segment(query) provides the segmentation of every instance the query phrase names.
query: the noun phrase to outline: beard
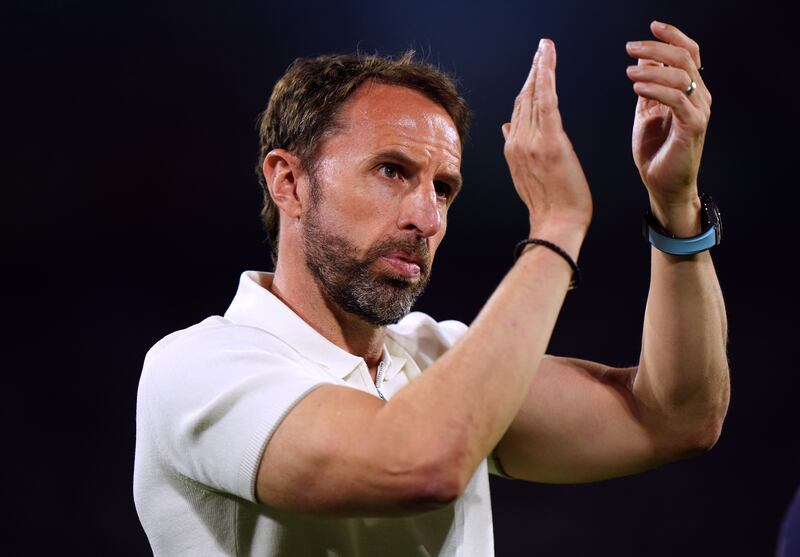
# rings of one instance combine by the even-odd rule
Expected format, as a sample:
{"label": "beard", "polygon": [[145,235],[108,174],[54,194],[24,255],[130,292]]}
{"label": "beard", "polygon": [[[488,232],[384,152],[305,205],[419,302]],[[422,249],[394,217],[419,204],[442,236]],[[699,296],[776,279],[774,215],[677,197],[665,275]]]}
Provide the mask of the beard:
{"label": "beard", "polygon": [[[328,299],[336,303],[339,307],[373,325],[382,326],[395,323],[410,312],[412,306],[423,292],[430,278],[430,255],[425,240],[419,237],[417,241],[393,239],[384,240],[372,246],[363,258],[358,258],[358,247],[346,238],[324,228],[318,211],[319,200],[315,201],[308,213],[302,242],[306,265]],[[420,264],[420,274],[416,279],[374,270],[375,264],[381,256],[399,250],[417,254],[424,260]]]}

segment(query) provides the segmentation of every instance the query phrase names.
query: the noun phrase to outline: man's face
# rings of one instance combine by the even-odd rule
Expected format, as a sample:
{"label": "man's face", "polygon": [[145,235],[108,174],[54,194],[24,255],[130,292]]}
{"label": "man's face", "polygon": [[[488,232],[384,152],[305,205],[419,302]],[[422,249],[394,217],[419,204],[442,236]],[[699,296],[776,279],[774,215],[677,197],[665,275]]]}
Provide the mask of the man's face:
{"label": "man's face", "polygon": [[329,299],[345,310],[372,324],[380,326],[394,323],[407,314],[429,280],[434,254],[445,233],[447,211],[460,186],[460,140],[453,121],[444,109],[421,94],[406,88],[367,82],[356,91],[339,112],[337,122],[342,126],[322,144],[316,171],[309,178],[310,204],[303,218],[303,248],[307,266]]}

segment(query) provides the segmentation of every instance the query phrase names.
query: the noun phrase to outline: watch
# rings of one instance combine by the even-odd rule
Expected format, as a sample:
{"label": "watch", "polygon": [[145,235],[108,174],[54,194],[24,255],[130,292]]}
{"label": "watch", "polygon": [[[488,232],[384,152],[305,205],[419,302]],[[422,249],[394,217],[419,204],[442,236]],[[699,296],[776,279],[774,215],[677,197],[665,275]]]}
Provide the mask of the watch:
{"label": "watch", "polygon": [[642,221],[642,230],[644,238],[661,251],[675,255],[690,255],[707,250],[720,244],[722,237],[722,227],[720,211],[710,195],[704,193],[699,195],[702,204],[701,213],[701,233],[692,237],[677,237],[664,230],[649,209],[644,213]]}

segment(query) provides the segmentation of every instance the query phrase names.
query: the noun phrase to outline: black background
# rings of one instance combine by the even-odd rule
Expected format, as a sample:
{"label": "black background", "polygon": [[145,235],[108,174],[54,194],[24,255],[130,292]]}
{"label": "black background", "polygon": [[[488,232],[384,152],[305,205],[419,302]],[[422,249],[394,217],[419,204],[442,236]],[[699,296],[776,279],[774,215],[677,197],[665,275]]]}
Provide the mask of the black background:
{"label": "black background", "polygon": [[2,7],[4,220],[3,259],[7,346],[4,375],[12,380],[3,407],[7,532],[5,546],[26,554],[147,555],[150,550],[132,504],[135,396],[144,353],[160,336],[226,310],[242,270],[271,268],[259,220],[260,194],[253,172],[257,148],[255,121],[275,81],[295,57],[329,52],[374,51],[397,54],[409,46],[458,77],[476,118],[462,167],[466,186],[450,214],[448,235],[438,254],[432,284],[417,307],[439,319],[454,318],[470,322],[510,265],[512,245],[527,233],[527,213],[515,194],[503,159],[501,132],[540,36],[556,41],[561,112],[592,188],[596,214],[580,256],[585,283],[568,295],[548,351],[623,366],[637,362],[649,276],[650,248],[641,237],[639,220],[648,200],[629,152],[635,96],[626,75],[625,41],[648,38],[651,19],[673,22],[701,44],[705,78],[714,99],[699,188],[713,194],[722,211],[726,238],[712,253],[728,307],[733,396],[723,435],[711,453],[630,478],[578,486],[551,486],[492,480],[497,555],[772,555],[782,515],[800,479],[797,399],[795,250],[796,224],[796,94],[790,78],[797,71],[795,31],[788,17],[768,3],[538,2],[267,3],[173,2],[162,4],[52,0]]}

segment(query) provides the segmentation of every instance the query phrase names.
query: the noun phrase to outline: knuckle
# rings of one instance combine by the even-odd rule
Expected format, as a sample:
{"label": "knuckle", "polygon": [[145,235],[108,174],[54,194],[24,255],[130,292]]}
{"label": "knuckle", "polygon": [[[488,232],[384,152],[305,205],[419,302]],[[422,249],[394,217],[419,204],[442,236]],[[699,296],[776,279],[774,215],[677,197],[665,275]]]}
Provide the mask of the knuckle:
{"label": "knuckle", "polygon": [[564,158],[567,151],[568,141],[565,134],[561,133],[548,137],[539,136],[533,140],[528,142],[523,142],[516,138],[511,138],[504,144],[504,154],[506,159],[510,161],[517,161],[521,160],[536,161],[536,164],[546,167],[552,167],[560,163]]}
{"label": "knuckle", "polygon": [[536,159],[540,158],[541,150],[541,146],[539,141],[535,141],[523,147],[524,154],[527,158]]}
{"label": "knuckle", "polygon": [[691,53],[687,49],[682,49],[681,59],[685,67],[689,68],[694,66],[694,59]]}
{"label": "knuckle", "polygon": [[682,69],[678,69],[679,75],[678,83],[684,90],[688,88],[692,82],[693,78],[687,70]]}
{"label": "knuckle", "polygon": [[691,39],[690,39],[689,43],[689,47],[691,52],[699,57],[700,52],[700,48],[699,44],[695,41]]}
{"label": "knuckle", "polygon": [[690,131],[692,135],[700,135],[705,128],[699,117],[692,117],[688,123],[687,122],[687,127]]}
{"label": "knuckle", "polygon": [[707,126],[707,121],[706,115],[704,110],[697,112],[693,112],[691,117],[687,123],[689,130],[696,135],[701,135],[705,130]]}
{"label": "knuckle", "polygon": [[505,142],[504,149],[504,154],[507,159],[512,158],[516,158],[525,151],[520,142],[517,138],[512,138]]}
{"label": "knuckle", "polygon": [[540,147],[540,157],[547,165],[555,165],[563,158],[564,152],[564,148],[563,141],[559,140],[562,138],[550,138],[544,141],[543,141]]}
{"label": "knuckle", "polygon": [[540,113],[544,115],[549,115],[557,111],[558,107],[558,97],[554,94],[546,95],[541,98],[537,101],[537,107]]}

